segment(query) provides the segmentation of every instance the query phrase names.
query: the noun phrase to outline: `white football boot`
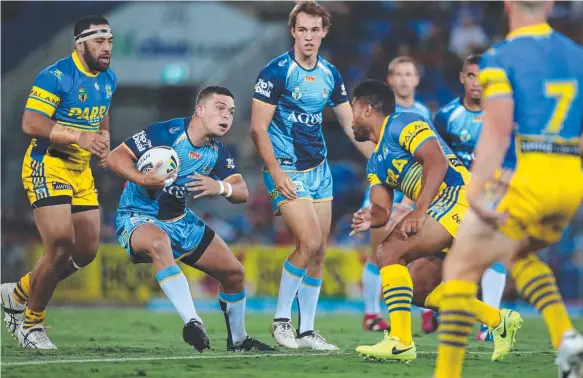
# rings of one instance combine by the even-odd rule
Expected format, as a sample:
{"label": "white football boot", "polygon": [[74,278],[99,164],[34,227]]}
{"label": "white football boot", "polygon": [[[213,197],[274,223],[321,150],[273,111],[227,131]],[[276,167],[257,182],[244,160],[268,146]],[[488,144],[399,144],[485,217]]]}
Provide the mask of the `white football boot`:
{"label": "white football boot", "polygon": [[325,339],[315,331],[307,332],[302,336],[297,338],[296,341],[300,349],[301,348],[305,348],[314,350],[325,351],[335,351],[340,349],[337,346],[327,343]]}
{"label": "white football boot", "polygon": [[44,326],[41,323],[32,327],[25,329],[21,326],[16,332],[16,336],[21,345],[25,348],[32,349],[58,349],[49,339]]}
{"label": "white football boot", "polygon": [[561,344],[557,352],[557,357],[555,362],[558,366],[558,378],[579,378],[583,377],[583,336],[575,331],[567,331],[563,336]]}
{"label": "white football boot", "polygon": [[14,335],[16,331],[20,328],[24,320],[24,312],[27,305],[18,303],[13,297],[13,293],[17,283],[4,283],[0,285],[0,298],[2,306],[4,310],[4,322],[10,333]]}
{"label": "white football boot", "polygon": [[298,349],[298,344],[295,337],[295,331],[290,321],[274,321],[271,326],[271,333],[275,340],[278,344],[287,348],[294,349]]}

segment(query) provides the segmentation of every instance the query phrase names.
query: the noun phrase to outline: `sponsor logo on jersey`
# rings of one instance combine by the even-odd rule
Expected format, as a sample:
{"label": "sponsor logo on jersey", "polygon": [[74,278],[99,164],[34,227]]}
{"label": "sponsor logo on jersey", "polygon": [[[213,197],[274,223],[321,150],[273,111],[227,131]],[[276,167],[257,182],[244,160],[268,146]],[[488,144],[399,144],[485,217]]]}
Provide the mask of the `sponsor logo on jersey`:
{"label": "sponsor logo on jersey", "polygon": [[87,100],[88,96],[86,89],[82,86],[80,86],[78,90],[78,98],[81,102],[85,102]]}
{"label": "sponsor logo on jersey", "polygon": [[343,83],[341,86],[341,94],[342,96],[346,96],[347,94],[345,87],[345,86]]}
{"label": "sponsor logo on jersey", "polygon": [[182,128],[178,127],[173,127],[175,128],[170,128],[169,131],[169,133],[174,134]]}
{"label": "sponsor logo on jersey", "polygon": [[200,159],[201,155],[200,153],[191,151],[190,153],[189,151],[189,158],[196,159]]}
{"label": "sponsor logo on jersey", "polygon": [[308,126],[313,126],[322,125],[323,117],[322,113],[311,114],[309,113],[296,113],[292,111],[288,116],[287,120],[295,123],[299,123],[304,124]]}
{"label": "sponsor logo on jersey", "polygon": [[227,158],[226,161],[227,165],[226,163],[226,168],[229,169],[233,169],[235,168],[234,159],[232,158]]}
{"label": "sponsor logo on jersey", "polygon": [[473,117],[472,121],[475,122],[483,122],[483,116],[477,116]]}
{"label": "sponsor logo on jersey", "polygon": [[260,78],[259,77],[258,81],[255,86],[255,93],[262,95],[268,98],[269,98],[271,94],[271,90],[273,89],[273,83],[270,82],[272,81],[267,81],[267,82]]}
{"label": "sponsor logo on jersey", "polygon": [[138,133],[132,136],[137,148],[140,152],[147,150],[146,149],[152,148],[152,144],[151,140],[147,138],[145,131],[144,132],[143,130]]}
{"label": "sponsor logo on jersey", "polygon": [[324,99],[328,97],[328,89],[326,88],[325,87],[322,91],[322,96]]}
{"label": "sponsor logo on jersey", "polygon": [[101,90],[100,89],[100,88],[97,82],[94,82],[94,85],[97,91]]}
{"label": "sponsor logo on jersey", "polygon": [[278,66],[281,67],[285,66],[286,62],[285,58],[284,60],[280,60],[278,63]]}
{"label": "sponsor logo on jersey", "polygon": [[54,181],[52,183],[52,188],[57,191],[60,190],[72,190],[72,185]]}
{"label": "sponsor logo on jersey", "polygon": [[314,82],[316,81],[316,77],[314,76],[305,76],[304,79],[305,82]]}
{"label": "sponsor logo on jersey", "polygon": [[57,79],[61,80],[63,75],[62,71],[61,71],[57,69],[56,69],[52,71],[49,71],[58,78]]}
{"label": "sponsor logo on jersey", "polygon": [[184,187],[178,186],[176,185],[172,185],[164,188],[163,191],[174,197],[181,199],[186,197],[188,194],[188,190]]}
{"label": "sponsor logo on jersey", "polygon": [[278,191],[279,190],[275,189],[270,192],[269,191],[269,195],[271,199],[271,200],[275,200],[278,195]]}
{"label": "sponsor logo on jersey", "polygon": [[299,191],[305,191],[304,187],[304,183],[301,181],[293,181],[293,183],[296,187],[296,190]]}

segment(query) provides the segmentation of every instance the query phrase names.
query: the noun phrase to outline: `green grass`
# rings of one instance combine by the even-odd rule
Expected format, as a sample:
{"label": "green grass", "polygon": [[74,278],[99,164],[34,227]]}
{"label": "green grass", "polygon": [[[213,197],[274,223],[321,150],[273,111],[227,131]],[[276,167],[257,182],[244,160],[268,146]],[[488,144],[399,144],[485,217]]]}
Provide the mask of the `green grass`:
{"label": "green grass", "polygon": [[[159,314],[133,309],[65,309],[49,308],[46,325],[50,326],[49,335],[59,349],[55,351],[35,351],[22,349],[2,325],[1,373],[3,378],[33,376],[50,377],[210,377],[214,378],[225,377],[275,377],[279,378],[316,376],[321,377],[431,377],[435,359],[436,335],[426,336],[419,334],[419,319],[414,319],[414,334],[418,350],[418,359],[410,364],[385,362],[367,362],[353,352],[355,347],[363,343],[375,343],[383,334],[363,332],[360,327],[361,318],[353,315],[324,316],[317,319],[316,326],[329,341],[337,343],[342,350],[338,353],[323,355],[303,352],[299,355],[281,350],[278,356],[263,356],[247,358],[228,358],[241,356],[226,352],[224,319],[221,314],[204,314],[205,326],[210,336],[212,350],[200,354],[182,341],[181,333],[182,325],[178,315],[170,313]],[[472,339],[465,365],[464,376],[477,378],[512,377],[545,378],[555,376],[554,357],[543,321],[538,318],[527,319],[519,333],[516,351],[504,361],[495,363],[490,361],[491,343],[480,343]],[[247,333],[267,342],[274,343],[268,332],[271,319],[269,315],[247,315]],[[66,363],[62,360],[112,359],[108,361]],[[583,329],[583,320],[579,319],[574,323],[578,329]],[[138,361],[114,361],[122,358],[145,359]],[[169,360],[168,356],[180,359]],[[18,362],[24,365],[10,365]]]}

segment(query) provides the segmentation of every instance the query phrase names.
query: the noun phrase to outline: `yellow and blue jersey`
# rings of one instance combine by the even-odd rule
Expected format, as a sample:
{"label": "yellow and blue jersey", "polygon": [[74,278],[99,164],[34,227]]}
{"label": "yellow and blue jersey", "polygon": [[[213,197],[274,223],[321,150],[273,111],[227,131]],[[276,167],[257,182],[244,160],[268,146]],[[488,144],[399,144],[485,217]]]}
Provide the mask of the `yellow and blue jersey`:
{"label": "yellow and blue jersey", "polygon": [[327,151],[322,131],[323,111],[327,105],[334,107],[348,101],[347,94],[341,77],[337,68],[319,56],[316,66],[310,70],[303,69],[295,60],[293,49],[270,61],[259,73],[254,90],[254,100],[262,102],[276,107],[273,118],[268,129],[275,155],[281,168],[288,171],[306,171],[319,165],[326,159]]}
{"label": "yellow and blue jersey", "polygon": [[434,124],[435,129],[464,165],[469,169],[475,157],[474,151],[478,141],[483,125],[483,111],[474,112],[468,109],[463,105],[463,99],[458,97],[440,109],[435,115]]}
{"label": "yellow and blue jersey", "polygon": [[437,139],[448,161],[449,166],[444,179],[440,192],[449,187],[459,187],[465,185],[469,178],[469,173],[462,163],[436,132],[431,122],[416,113],[403,112],[401,113],[394,113],[385,119],[378,143],[367,164],[367,175],[371,186],[378,185],[384,185],[389,189],[401,191],[413,201],[417,201],[420,193],[423,167],[415,158],[414,154],[425,142],[431,139]]}
{"label": "yellow and blue jersey", "polygon": [[[58,123],[82,131],[99,131],[100,123],[108,112],[112,98],[117,86],[117,80],[113,71],[109,69],[105,72],[94,74],[87,72],[82,65],[75,51],[71,56],[60,60],[54,64],[45,68],[37,75],[27,101],[25,109],[31,111],[39,113],[54,120]],[[51,163],[70,169],[83,170],[89,165],[91,154],[76,145],[51,145],[48,139],[42,139],[34,138],[28,153],[33,160],[42,161],[46,155],[56,158]]]}
{"label": "yellow and blue jersey", "polygon": [[583,125],[583,97],[581,91],[583,85],[583,48],[554,30],[547,23],[518,29],[510,33],[507,38],[486,52],[481,59],[479,79],[483,89],[483,99],[501,96],[512,96],[514,100],[514,117],[515,127],[511,144],[504,162],[504,167],[514,169],[520,155],[527,153],[536,153],[579,156],[578,144]]}
{"label": "yellow and blue jersey", "polygon": [[129,138],[123,144],[137,162],[143,154],[153,147],[162,146],[172,147],[178,155],[180,168],[175,183],[161,190],[149,190],[139,186],[132,182],[127,183],[122,193],[118,208],[118,214],[128,214],[133,213],[151,216],[163,221],[174,220],[185,215],[188,191],[185,185],[193,179],[187,178],[195,173],[221,180],[239,174],[232,157],[223,143],[216,139],[211,139],[209,143],[199,147],[192,144],[186,132],[191,121],[191,117],[178,118],[153,124]]}

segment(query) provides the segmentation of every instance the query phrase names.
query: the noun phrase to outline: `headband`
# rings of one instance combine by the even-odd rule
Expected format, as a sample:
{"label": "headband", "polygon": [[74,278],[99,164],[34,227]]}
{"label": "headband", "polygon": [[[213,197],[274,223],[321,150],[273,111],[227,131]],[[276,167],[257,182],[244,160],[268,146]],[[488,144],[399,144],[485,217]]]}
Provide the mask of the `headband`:
{"label": "headband", "polygon": [[87,29],[83,31],[74,37],[75,41],[75,43],[78,43],[86,41],[89,39],[100,38],[108,38],[113,37],[113,35],[111,29],[107,28],[108,29]]}

